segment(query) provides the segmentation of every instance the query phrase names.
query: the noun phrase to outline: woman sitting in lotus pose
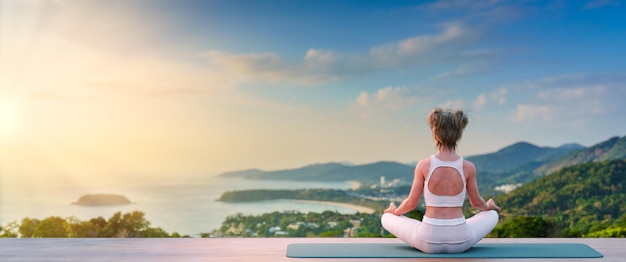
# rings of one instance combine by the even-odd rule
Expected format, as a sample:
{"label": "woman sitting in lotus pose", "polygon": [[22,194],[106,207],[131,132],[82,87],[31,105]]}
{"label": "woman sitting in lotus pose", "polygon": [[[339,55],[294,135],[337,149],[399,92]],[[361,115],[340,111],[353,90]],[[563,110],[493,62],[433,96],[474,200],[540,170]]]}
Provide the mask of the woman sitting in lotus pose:
{"label": "woman sitting in lotus pose", "polygon": [[[438,149],[437,153],[418,162],[414,174],[414,180],[409,195],[397,208],[392,201],[381,218],[382,227],[413,247],[427,253],[458,253],[466,251],[488,234],[497,225],[499,208],[491,198],[486,203],[479,193],[477,185],[475,166],[470,162],[460,157],[456,152],[457,143],[460,139],[463,131],[468,123],[468,118],[462,110],[449,110],[435,107],[428,116],[428,122]],[[416,208],[423,192],[426,206],[425,214],[422,221],[409,218],[402,215]],[[462,208],[467,194],[472,206],[483,211],[467,219],[463,216]]]}

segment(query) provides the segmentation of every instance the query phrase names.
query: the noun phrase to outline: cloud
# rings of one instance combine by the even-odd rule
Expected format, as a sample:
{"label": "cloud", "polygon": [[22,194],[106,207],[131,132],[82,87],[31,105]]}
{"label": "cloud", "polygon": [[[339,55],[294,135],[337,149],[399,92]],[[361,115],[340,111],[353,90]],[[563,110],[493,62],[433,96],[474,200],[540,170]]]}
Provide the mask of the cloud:
{"label": "cloud", "polygon": [[604,7],[611,6],[615,7],[620,5],[620,1],[616,0],[593,0],[595,1],[590,1],[585,4],[584,8],[587,9],[593,9],[600,8]]}
{"label": "cloud", "polygon": [[301,63],[297,63],[285,61],[280,55],[271,52],[263,53],[239,54],[232,54],[215,50],[209,51],[199,55],[206,58],[210,63],[223,73],[228,76],[236,78],[241,81],[287,82],[305,85],[315,85],[323,83],[332,82],[337,80],[341,77],[328,70],[329,68],[334,67],[337,59],[331,52],[315,49],[311,49],[306,52],[304,59]]}
{"label": "cloud", "polygon": [[359,94],[353,101],[350,106],[350,110],[358,114],[363,119],[367,119],[376,115],[383,115],[407,108],[417,103],[420,98],[411,94],[411,90],[404,86],[394,87],[392,86],[388,86],[371,93],[364,91]]}
{"label": "cloud", "polygon": [[556,116],[556,112],[559,111],[555,106],[546,105],[526,104],[519,104],[514,112],[511,117],[512,122],[522,122],[540,120],[545,122],[553,120]]}
{"label": "cloud", "polygon": [[475,110],[481,110],[490,104],[494,104],[498,106],[502,106],[506,104],[508,90],[505,88],[499,88],[501,89],[494,90],[488,93],[483,93],[478,95],[474,100],[472,104]]}
{"label": "cloud", "polygon": [[445,108],[456,109],[460,109],[465,107],[465,100],[463,99],[458,99],[456,100],[449,100],[445,102],[445,103],[441,106]]}
{"label": "cloud", "polygon": [[481,33],[477,31],[455,23],[449,23],[441,26],[441,30],[437,33],[420,35],[393,42],[371,47],[367,53],[355,54],[343,54],[328,50],[311,48],[307,50],[300,61],[288,61],[278,54],[273,52],[242,54],[211,50],[199,55],[206,58],[211,65],[225,73],[246,81],[285,82],[306,85],[317,85],[336,81],[374,71],[384,70],[424,65],[445,60],[465,59],[469,48],[480,39]]}
{"label": "cloud", "polygon": [[375,65],[383,69],[402,67],[418,66],[436,63],[456,61],[465,61],[466,57],[465,52],[481,39],[483,32],[474,28],[468,27],[458,23],[448,23],[440,26],[441,30],[438,34],[422,35],[416,36],[393,43],[389,43],[371,48],[368,55],[362,59],[366,64]]}
{"label": "cloud", "polygon": [[532,95],[526,99],[518,102],[517,108],[511,114],[511,121],[516,122],[539,121],[547,122],[556,120],[571,121],[582,121],[602,115],[620,115],[626,112],[626,107],[622,101],[626,95],[625,75],[607,75],[573,74],[567,75],[553,76],[526,82],[513,88],[518,92],[528,93],[530,90]]}
{"label": "cloud", "polygon": [[501,88],[491,93],[490,98],[495,101],[496,101],[498,105],[504,105],[506,102],[507,101],[506,96],[508,92],[509,91],[505,88]]}
{"label": "cloud", "polygon": [[487,103],[487,96],[485,94],[481,94],[475,99],[474,103],[474,107],[479,109],[484,107]]}
{"label": "cloud", "polygon": [[452,71],[445,72],[438,74],[431,78],[434,80],[438,80],[452,78],[461,76],[470,75],[487,72],[488,70],[485,68],[483,68],[460,67]]}
{"label": "cloud", "polygon": [[305,61],[311,65],[321,66],[330,65],[338,61],[340,59],[337,55],[330,51],[319,49],[308,49],[305,56]]}
{"label": "cloud", "polygon": [[482,25],[493,24],[498,24],[517,19],[525,14],[536,10],[536,6],[529,8],[526,1],[507,1],[495,0],[475,1],[453,0],[440,0],[419,5],[415,8],[420,11],[422,15],[429,15],[433,17],[439,17],[448,18],[453,15],[457,21],[462,21],[467,23],[484,24]]}
{"label": "cloud", "polygon": [[466,10],[474,11],[487,8],[492,7],[502,2],[498,0],[480,1],[475,1],[453,0],[440,0],[431,3],[425,4],[419,7],[431,11],[438,11],[461,10]]}

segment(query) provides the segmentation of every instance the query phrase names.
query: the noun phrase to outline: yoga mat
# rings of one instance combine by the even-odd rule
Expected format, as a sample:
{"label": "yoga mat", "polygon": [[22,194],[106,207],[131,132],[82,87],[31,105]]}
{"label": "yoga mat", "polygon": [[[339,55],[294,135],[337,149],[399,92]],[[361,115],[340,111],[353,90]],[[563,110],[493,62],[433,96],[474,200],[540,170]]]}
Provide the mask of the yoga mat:
{"label": "yoga mat", "polygon": [[600,258],[604,256],[592,248],[584,244],[570,243],[534,243],[530,244],[516,243],[479,243],[465,252],[456,254],[430,254],[422,252],[403,243],[334,243],[330,244],[314,243],[296,243],[287,245],[286,257],[297,258]]}

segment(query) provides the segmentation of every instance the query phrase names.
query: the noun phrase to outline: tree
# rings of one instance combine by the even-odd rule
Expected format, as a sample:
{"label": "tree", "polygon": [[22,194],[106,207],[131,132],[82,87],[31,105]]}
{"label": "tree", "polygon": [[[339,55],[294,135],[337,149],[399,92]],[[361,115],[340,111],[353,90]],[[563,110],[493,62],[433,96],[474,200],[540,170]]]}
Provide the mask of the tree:
{"label": "tree", "polygon": [[41,238],[64,237],[68,237],[69,233],[66,229],[65,223],[66,223],[64,219],[59,217],[53,216],[47,218],[42,221],[36,226],[32,236]]}
{"label": "tree", "polygon": [[140,211],[134,211],[131,213],[127,213],[123,215],[119,212],[116,212],[107,222],[103,230],[104,236],[109,237],[141,237],[141,232],[147,229],[150,223],[144,217],[144,213]]}
{"label": "tree", "polygon": [[522,216],[520,217],[515,217],[506,220],[495,228],[494,233],[497,234],[497,237],[520,238],[547,237],[548,228],[548,223],[540,217],[528,216]]}
{"label": "tree", "polygon": [[19,228],[19,224],[16,223],[18,222],[13,221],[11,222],[10,222],[5,226],[4,227],[0,226],[0,238],[15,238],[18,236]]}
{"label": "tree", "polygon": [[[148,228],[145,230],[141,232],[140,236],[143,237],[152,238],[169,237],[170,235],[165,231],[161,228],[157,227],[158,228]],[[172,236],[176,235],[176,237],[180,237],[181,236],[177,234],[179,233],[174,233]]]}
{"label": "tree", "polygon": [[585,235],[585,237],[596,238],[617,237],[623,238],[626,237],[626,228],[622,227],[612,227],[601,230],[589,233],[590,234]]}
{"label": "tree", "polygon": [[41,221],[37,219],[31,219],[27,217],[23,219],[18,231],[19,231],[20,236],[23,238],[29,238],[33,237],[33,235],[37,226]]}

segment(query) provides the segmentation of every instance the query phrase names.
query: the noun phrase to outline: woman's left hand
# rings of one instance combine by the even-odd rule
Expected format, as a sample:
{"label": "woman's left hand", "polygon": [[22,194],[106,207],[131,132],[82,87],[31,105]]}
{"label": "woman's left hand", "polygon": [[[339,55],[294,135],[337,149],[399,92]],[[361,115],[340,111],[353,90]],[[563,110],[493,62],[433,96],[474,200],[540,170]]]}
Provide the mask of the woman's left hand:
{"label": "woman's left hand", "polygon": [[392,202],[390,202],[390,204],[388,208],[384,210],[384,213],[392,213],[392,215],[395,211],[396,207],[394,203]]}

